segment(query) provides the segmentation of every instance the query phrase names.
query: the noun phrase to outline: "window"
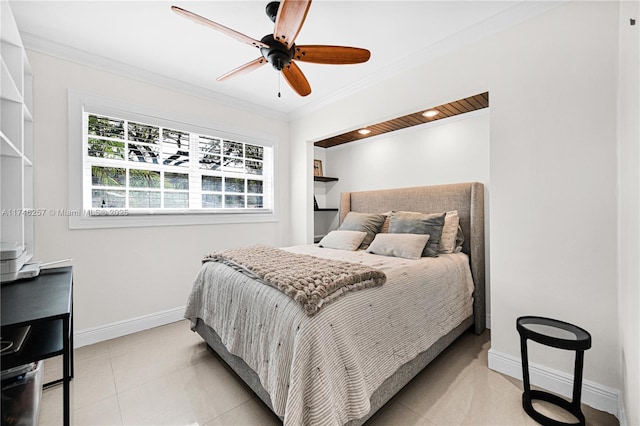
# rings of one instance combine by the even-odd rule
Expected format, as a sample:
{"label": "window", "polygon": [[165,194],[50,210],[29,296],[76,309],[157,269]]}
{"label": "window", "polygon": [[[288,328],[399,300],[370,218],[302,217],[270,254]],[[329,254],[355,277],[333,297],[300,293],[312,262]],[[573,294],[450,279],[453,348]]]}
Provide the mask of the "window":
{"label": "window", "polygon": [[[180,216],[210,216],[209,220],[159,220],[164,224],[220,223],[273,220],[273,142],[258,139],[254,136],[243,136],[171,119],[158,118],[157,114],[152,115],[115,108],[107,108],[99,102],[76,99],[70,91],[70,106],[81,107],[81,144],[72,144],[69,150],[81,148],[81,200],[75,200],[83,213],[74,216],[98,218],[108,216],[120,216],[108,226],[140,226],[140,220],[127,224],[127,216],[147,217],[143,226],[159,224],[157,217]],[[92,227],[79,224],[79,220],[70,218],[70,227]],[[70,126],[79,124],[77,120],[70,120]],[[253,216],[253,220],[247,220],[247,215]],[[229,220],[232,215],[237,219]]]}

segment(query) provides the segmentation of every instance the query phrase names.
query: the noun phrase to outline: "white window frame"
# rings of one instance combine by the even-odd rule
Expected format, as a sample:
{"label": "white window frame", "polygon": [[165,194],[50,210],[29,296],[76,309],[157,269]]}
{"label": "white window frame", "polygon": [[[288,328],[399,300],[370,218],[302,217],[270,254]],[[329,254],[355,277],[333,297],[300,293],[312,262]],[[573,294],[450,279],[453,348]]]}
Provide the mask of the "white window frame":
{"label": "white window frame", "polygon": [[[61,213],[69,216],[69,229],[81,229],[127,227],[170,226],[208,224],[277,222],[276,207],[277,200],[275,191],[277,170],[277,138],[272,135],[258,134],[252,131],[233,129],[215,123],[199,121],[192,117],[181,116],[151,107],[130,104],[115,100],[73,90],[69,90],[68,96],[69,144],[69,211]],[[112,214],[94,215],[97,209],[83,210],[83,200],[86,193],[83,182],[85,145],[83,128],[85,111],[93,114],[119,118],[222,138],[272,148],[272,157],[273,173],[270,185],[264,188],[265,192],[269,191],[272,202],[272,209],[226,209],[222,210],[206,209],[185,209],[130,211],[113,209]]]}

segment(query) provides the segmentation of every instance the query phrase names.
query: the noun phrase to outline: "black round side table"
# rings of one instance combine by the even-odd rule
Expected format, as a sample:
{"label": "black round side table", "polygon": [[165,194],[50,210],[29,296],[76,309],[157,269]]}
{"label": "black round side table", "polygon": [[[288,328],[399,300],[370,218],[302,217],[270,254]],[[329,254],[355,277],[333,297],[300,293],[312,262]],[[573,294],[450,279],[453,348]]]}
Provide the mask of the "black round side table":
{"label": "black round side table", "polygon": [[[591,336],[586,330],[568,323],[548,318],[533,316],[525,316],[517,318],[516,327],[520,337],[524,388],[523,397],[523,407],[529,416],[542,425],[556,426],[573,425],[585,425],[585,418],[581,408],[581,397],[584,351],[591,347]],[[528,339],[550,347],[576,351],[573,390],[573,400],[569,401],[548,392],[537,390],[531,390],[528,365],[528,356],[527,343]],[[575,423],[565,423],[550,418],[538,412],[533,408],[532,400],[542,400],[555,405],[574,415],[579,421]]]}

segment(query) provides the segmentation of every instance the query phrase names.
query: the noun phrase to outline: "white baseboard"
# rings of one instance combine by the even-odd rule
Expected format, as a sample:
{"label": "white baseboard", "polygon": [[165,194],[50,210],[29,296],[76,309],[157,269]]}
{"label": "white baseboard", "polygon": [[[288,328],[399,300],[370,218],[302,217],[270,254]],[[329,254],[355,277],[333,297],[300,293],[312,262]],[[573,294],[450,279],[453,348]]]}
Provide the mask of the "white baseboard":
{"label": "white baseboard", "polygon": [[76,348],[100,342],[160,326],[179,321],[184,319],[184,313],[185,307],[180,307],[174,309],[134,318],[105,325],[78,331],[74,333],[74,347]]}
{"label": "white baseboard", "polygon": [[[612,414],[619,419],[621,426],[624,426],[624,410],[622,396],[620,391],[588,380],[583,381],[581,402],[592,407]],[[529,372],[531,384],[568,398],[572,398],[573,386],[573,375],[558,371],[539,364],[529,363]],[[522,359],[490,349],[488,353],[488,364],[489,368],[503,374],[522,380]]]}
{"label": "white baseboard", "polygon": [[624,400],[621,396],[619,399],[619,405],[617,418],[618,418],[620,426],[626,426],[628,425],[624,405]]}

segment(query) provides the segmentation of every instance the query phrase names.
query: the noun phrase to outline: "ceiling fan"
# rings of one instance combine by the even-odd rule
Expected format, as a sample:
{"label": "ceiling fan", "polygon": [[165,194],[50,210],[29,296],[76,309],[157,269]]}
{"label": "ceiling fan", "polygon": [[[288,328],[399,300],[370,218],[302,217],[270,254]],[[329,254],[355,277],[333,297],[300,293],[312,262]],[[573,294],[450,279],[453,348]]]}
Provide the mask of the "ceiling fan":
{"label": "ceiling fan", "polygon": [[311,0],[282,0],[281,2],[273,1],[266,6],[266,14],[275,25],[273,34],[267,34],[259,41],[241,33],[186,10],[176,6],[170,7],[174,12],[195,22],[207,26],[225,34],[235,39],[260,49],[262,56],[227,73],[217,78],[219,82],[254,70],[269,62],[276,70],[281,72],[287,82],[293,90],[301,96],[308,96],[311,92],[311,86],[301,70],[294,61],[308,62],[322,64],[353,64],[367,62],[371,55],[368,50],[354,47],[321,45],[296,45],[295,40],[303,24],[311,4]]}

